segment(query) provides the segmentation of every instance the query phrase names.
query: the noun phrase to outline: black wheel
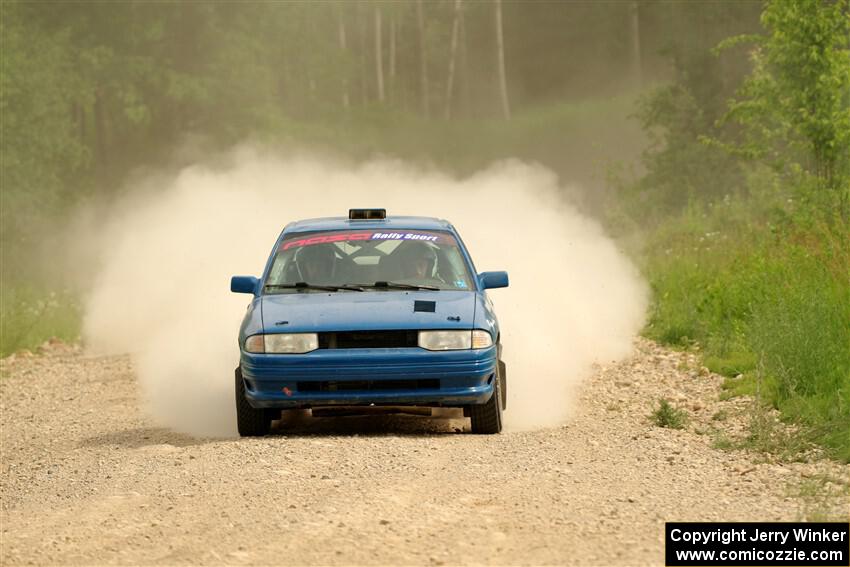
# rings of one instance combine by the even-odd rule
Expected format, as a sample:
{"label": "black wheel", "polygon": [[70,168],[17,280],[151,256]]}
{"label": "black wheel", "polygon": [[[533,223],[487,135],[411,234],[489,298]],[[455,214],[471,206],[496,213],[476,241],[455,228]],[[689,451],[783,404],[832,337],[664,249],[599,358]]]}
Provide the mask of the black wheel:
{"label": "black wheel", "polygon": [[497,364],[497,371],[495,375],[495,382],[492,396],[486,403],[482,404],[469,406],[469,415],[471,419],[471,427],[473,433],[484,434],[495,434],[500,432],[502,428],[502,402],[501,400],[503,389],[500,378],[500,365]]}
{"label": "black wheel", "polygon": [[249,403],[245,396],[245,387],[240,368],[235,369],[235,396],[237,419],[237,425],[240,436],[261,436],[265,435],[269,432],[271,423],[271,413],[264,409],[253,408]]}

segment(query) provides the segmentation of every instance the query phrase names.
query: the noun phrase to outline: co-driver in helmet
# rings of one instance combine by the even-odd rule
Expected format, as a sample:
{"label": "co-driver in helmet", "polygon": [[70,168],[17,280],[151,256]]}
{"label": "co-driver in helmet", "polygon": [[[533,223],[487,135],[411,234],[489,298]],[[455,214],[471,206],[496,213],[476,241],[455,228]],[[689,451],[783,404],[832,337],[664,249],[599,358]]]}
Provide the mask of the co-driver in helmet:
{"label": "co-driver in helmet", "polygon": [[313,284],[334,284],[333,280],[336,270],[336,257],[332,249],[326,245],[315,245],[305,246],[297,251],[294,258],[301,281]]}

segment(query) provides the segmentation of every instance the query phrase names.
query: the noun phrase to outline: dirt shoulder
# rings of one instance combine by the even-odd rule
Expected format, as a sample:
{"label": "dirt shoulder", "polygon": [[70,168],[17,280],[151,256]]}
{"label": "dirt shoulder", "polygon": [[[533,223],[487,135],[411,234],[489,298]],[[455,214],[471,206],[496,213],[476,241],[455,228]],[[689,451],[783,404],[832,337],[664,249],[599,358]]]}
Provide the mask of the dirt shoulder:
{"label": "dirt shoulder", "polygon": [[[141,412],[138,389],[128,357],[94,358],[60,345],[41,355],[2,362],[2,463],[0,557],[1,564],[426,564],[663,564],[664,521],[773,521],[845,517],[850,466],[825,461],[777,464],[749,452],[714,449],[714,428],[734,432],[743,428],[745,400],[717,401],[721,378],[700,369],[693,355],[669,351],[639,339],[633,358],[599,370],[585,383],[575,417],[562,428],[488,436],[470,435],[466,421],[400,416],[315,418],[300,416],[263,439],[196,439],[160,429]],[[689,411],[689,425],[682,430],[656,428],[646,417],[662,396]]]}

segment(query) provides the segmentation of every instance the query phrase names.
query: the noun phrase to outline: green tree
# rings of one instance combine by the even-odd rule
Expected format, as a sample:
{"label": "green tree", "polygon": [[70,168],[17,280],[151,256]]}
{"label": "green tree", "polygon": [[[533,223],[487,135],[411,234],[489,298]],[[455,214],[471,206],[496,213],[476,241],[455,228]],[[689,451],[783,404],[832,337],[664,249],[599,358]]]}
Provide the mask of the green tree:
{"label": "green tree", "polygon": [[704,48],[689,47],[676,49],[673,55],[673,63],[676,74],[673,82],[655,89],[639,100],[637,115],[651,142],[641,157],[648,173],[638,182],[639,198],[651,204],[654,212],[662,214],[683,209],[692,199],[713,200],[738,191],[743,183],[743,175],[737,158],[715,146],[703,143],[700,138],[707,135],[719,135],[720,131],[715,124],[725,111],[722,99],[732,93],[725,81],[727,72],[720,60]]}
{"label": "green tree", "polygon": [[0,219],[4,264],[10,260],[9,255],[34,234],[36,222],[47,213],[57,213],[67,196],[63,178],[86,162],[87,153],[74,120],[74,109],[70,103],[82,89],[74,69],[68,33],[46,34],[23,19],[18,5],[3,3],[0,21],[0,120],[2,127],[0,134],[0,193],[2,202]]}
{"label": "green tree", "polygon": [[754,69],[731,102],[726,118],[743,126],[743,135],[736,149],[749,157],[766,161],[784,170],[795,164],[816,178],[818,186],[840,194],[846,205],[848,186],[850,182],[850,0],[772,0],[765,8],[761,18],[768,35],[755,38],[751,36],[732,38],[725,45],[755,39],[756,46],[752,53]]}
{"label": "green tree", "polygon": [[[650,141],[641,160],[647,172],[625,197],[642,215],[661,216],[681,210],[693,201],[713,201],[743,191],[745,184],[740,159],[714,144],[706,144],[703,140],[707,138],[731,137],[739,126],[733,123],[719,124],[719,120],[727,111],[726,101],[731,98],[751,68],[747,61],[736,53],[715,54],[711,49],[728,35],[757,30],[761,10],[759,4],[746,2],[738,3],[682,2],[669,5],[664,22],[672,28],[670,37],[663,50],[673,71],[672,80],[653,89],[640,97],[636,114]],[[658,5],[643,6],[642,18],[646,17],[648,24],[658,26]],[[698,27],[704,28],[700,34],[691,33]],[[682,29],[691,31],[681,37]]]}

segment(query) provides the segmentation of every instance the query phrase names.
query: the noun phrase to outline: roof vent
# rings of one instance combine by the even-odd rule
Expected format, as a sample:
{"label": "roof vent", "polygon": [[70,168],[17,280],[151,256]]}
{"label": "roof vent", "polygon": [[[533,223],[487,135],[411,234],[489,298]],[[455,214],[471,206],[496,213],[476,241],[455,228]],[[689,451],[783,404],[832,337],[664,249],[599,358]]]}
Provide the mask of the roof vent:
{"label": "roof vent", "polygon": [[386,209],[381,208],[379,209],[349,209],[349,220],[381,220],[386,218]]}

